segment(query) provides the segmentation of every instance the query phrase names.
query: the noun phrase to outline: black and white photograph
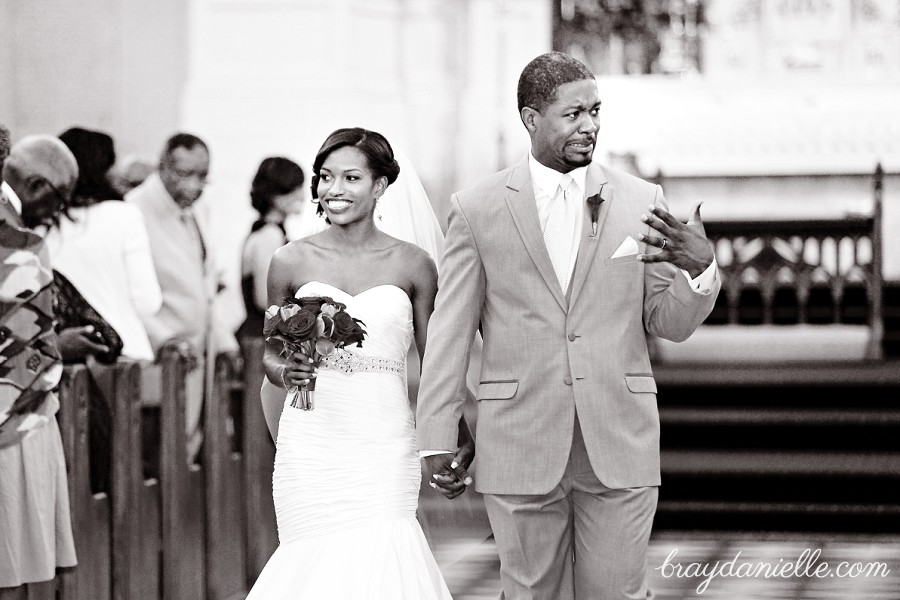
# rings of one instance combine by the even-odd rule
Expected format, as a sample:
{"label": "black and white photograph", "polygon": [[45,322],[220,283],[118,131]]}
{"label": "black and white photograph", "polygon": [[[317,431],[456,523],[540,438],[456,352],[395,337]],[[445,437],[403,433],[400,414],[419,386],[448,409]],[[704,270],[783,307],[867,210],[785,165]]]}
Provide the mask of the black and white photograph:
{"label": "black and white photograph", "polygon": [[0,0],[0,600],[900,600],[900,107],[900,0]]}

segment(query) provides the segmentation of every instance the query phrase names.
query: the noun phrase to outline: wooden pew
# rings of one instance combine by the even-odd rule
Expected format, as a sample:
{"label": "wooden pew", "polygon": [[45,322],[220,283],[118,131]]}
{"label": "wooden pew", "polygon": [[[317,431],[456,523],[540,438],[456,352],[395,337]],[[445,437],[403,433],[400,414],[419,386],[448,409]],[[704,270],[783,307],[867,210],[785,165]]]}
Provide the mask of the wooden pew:
{"label": "wooden pew", "polygon": [[206,599],[217,600],[244,596],[248,588],[245,572],[245,551],[243,522],[247,517],[244,512],[243,490],[245,485],[243,481],[243,456],[232,449],[232,436],[234,432],[230,409],[234,378],[239,372],[238,357],[228,354],[221,354],[216,359],[213,391],[206,395],[204,422],[204,471],[206,475]]}
{"label": "wooden pew", "polygon": [[[67,366],[60,390],[61,409],[58,415],[67,464],[70,502],[79,565],[62,571],[51,581],[0,590],[0,600],[161,599],[219,599],[242,598],[277,544],[271,494],[271,477],[274,453],[259,403],[259,360],[247,371],[251,383],[243,382],[239,359],[231,354],[217,357],[213,389],[205,398],[203,465],[188,464],[185,428],[186,361],[177,351],[165,352],[158,365],[121,361],[105,372],[111,415],[111,468],[109,493],[91,494],[88,407],[91,393],[97,393],[86,366]],[[144,413],[157,410],[161,419],[159,440],[150,440],[152,454],[159,454],[160,478],[146,478],[142,456]],[[243,398],[245,431],[234,432],[230,410],[233,393],[247,389],[250,398]],[[237,434],[243,437],[245,453],[235,452],[232,441]],[[262,346],[256,349],[261,361]]]}
{"label": "wooden pew", "polygon": [[185,392],[186,360],[175,350],[165,350],[160,357],[162,383],[161,387],[160,420],[161,440],[160,461],[162,541],[162,597],[168,600],[194,600],[204,598],[206,590],[205,499],[204,475],[200,466],[188,463],[186,444]]}
{"label": "wooden pew", "polygon": [[0,600],[56,600],[58,583],[57,578],[50,581],[23,585],[13,588],[0,588]]}
{"label": "wooden pew", "polygon": [[160,390],[160,370],[150,366],[122,360],[116,365],[114,382],[115,398],[111,404],[112,414],[112,452],[113,456],[111,484],[112,502],[112,591],[114,600],[128,600],[132,598],[159,598],[161,562],[160,484],[157,478],[144,478],[142,459],[142,399],[146,396],[156,396],[150,390]]}
{"label": "wooden pew", "polygon": [[58,418],[67,465],[70,505],[79,566],[62,570],[54,581],[26,585],[12,590],[0,590],[1,600],[67,600],[79,598],[159,598],[159,493],[157,481],[143,482],[140,448],[141,367],[135,363],[124,361],[112,367],[100,367],[111,371],[113,393],[109,403],[112,415],[110,449],[111,456],[110,493],[91,494],[89,438],[89,394],[100,392],[90,382],[88,369],[81,365],[66,367],[59,391],[61,408]]}
{"label": "wooden pew", "polygon": [[257,578],[268,560],[278,546],[277,531],[272,494],[272,477],[274,464],[275,448],[266,425],[260,402],[260,389],[263,377],[262,365],[265,343],[260,339],[246,342],[242,349],[243,377],[243,430],[245,510],[244,517],[247,569],[247,582],[251,585]]}
{"label": "wooden pew", "polygon": [[59,423],[67,465],[69,494],[73,533],[78,561],[78,567],[65,570],[58,579],[60,596],[66,600],[105,600],[110,598],[111,589],[110,516],[110,499],[106,493],[91,494],[88,436],[89,416],[89,394],[99,392],[90,388],[88,370],[82,365],[66,367],[61,384],[60,397]]}

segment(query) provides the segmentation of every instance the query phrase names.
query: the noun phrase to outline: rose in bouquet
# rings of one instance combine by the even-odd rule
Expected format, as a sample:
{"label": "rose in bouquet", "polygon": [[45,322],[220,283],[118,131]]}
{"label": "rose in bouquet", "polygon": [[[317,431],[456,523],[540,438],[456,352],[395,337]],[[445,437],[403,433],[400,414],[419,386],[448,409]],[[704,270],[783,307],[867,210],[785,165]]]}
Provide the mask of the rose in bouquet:
{"label": "rose in bouquet", "polygon": [[[279,341],[283,344],[282,355],[286,357],[292,353],[302,351],[313,360],[313,365],[318,367],[322,359],[334,353],[337,349],[354,344],[360,347],[366,334],[361,321],[350,316],[346,311],[346,305],[326,296],[309,296],[286,299],[281,306],[271,305],[265,313],[264,334],[267,342]],[[294,385],[288,389],[291,406],[305,410],[314,410],[315,378],[311,378],[301,389]]]}

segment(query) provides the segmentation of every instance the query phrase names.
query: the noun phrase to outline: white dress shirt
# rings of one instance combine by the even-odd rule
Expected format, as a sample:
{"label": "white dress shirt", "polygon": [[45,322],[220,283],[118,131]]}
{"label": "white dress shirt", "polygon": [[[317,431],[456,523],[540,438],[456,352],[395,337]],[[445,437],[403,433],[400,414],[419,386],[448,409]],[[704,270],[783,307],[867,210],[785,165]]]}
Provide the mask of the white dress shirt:
{"label": "white dress shirt", "polygon": [[[541,230],[543,231],[547,222],[551,206],[563,174],[542,164],[529,153],[528,160]],[[584,210],[569,211],[568,218],[572,233],[572,250],[567,279],[570,280],[573,272],[580,241],[580,234],[583,226]],[[715,258],[706,270],[695,278],[691,278],[687,271],[681,270],[696,293],[709,293],[713,286],[717,277],[717,264]],[[569,188],[568,195],[569,201],[575,201],[573,206],[581,207],[584,202],[587,166],[572,170],[568,174],[572,177],[574,185]]]}
{"label": "white dress shirt", "polygon": [[[587,166],[574,169],[568,173],[572,178],[573,182],[566,191],[568,201],[570,209],[566,214],[566,224],[571,236],[571,250],[565,279],[570,282],[576,260],[580,241],[580,233],[583,226],[584,212],[583,208],[586,185]],[[539,221],[542,233],[546,227],[552,205],[559,187],[563,174],[540,163],[529,153],[528,160]]]}

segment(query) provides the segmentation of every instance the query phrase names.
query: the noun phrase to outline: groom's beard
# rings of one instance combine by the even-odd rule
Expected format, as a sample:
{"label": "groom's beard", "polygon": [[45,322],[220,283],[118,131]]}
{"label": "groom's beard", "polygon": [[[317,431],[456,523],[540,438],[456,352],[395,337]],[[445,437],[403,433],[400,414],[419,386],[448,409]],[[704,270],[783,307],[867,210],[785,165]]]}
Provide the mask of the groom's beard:
{"label": "groom's beard", "polygon": [[583,167],[589,165],[592,161],[592,157],[596,147],[596,138],[592,136],[586,139],[572,139],[567,141],[563,148],[562,158],[565,163],[574,169],[575,168]]}
{"label": "groom's beard", "polygon": [[577,157],[572,159],[566,158],[565,162],[572,170],[589,165],[592,161],[593,151],[591,153]]}
{"label": "groom's beard", "polygon": [[572,160],[566,161],[568,165],[570,165],[573,169],[583,167],[589,165],[592,161],[592,152],[579,160],[575,161]]}

